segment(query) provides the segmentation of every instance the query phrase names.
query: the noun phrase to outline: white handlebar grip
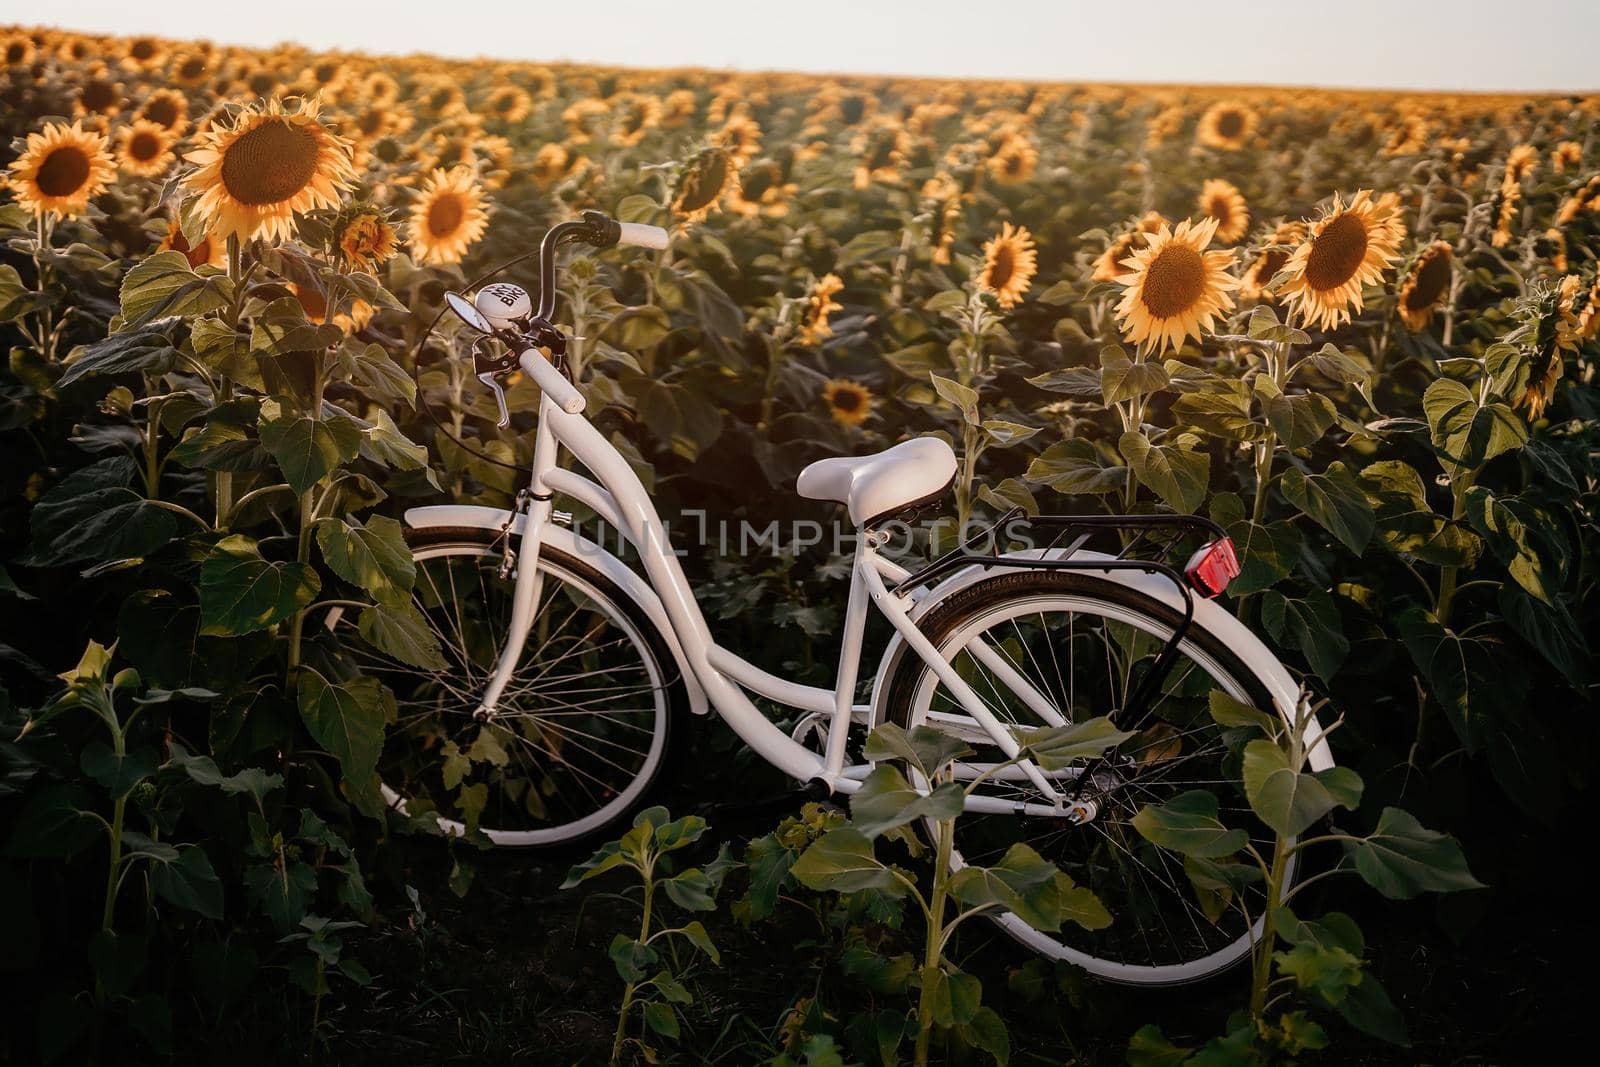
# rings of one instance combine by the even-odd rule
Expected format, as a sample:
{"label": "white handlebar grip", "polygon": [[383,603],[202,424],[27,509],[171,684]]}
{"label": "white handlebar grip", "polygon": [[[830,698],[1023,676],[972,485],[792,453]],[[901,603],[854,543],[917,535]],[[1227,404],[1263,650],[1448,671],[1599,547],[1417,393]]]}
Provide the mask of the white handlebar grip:
{"label": "white handlebar grip", "polygon": [[619,223],[620,235],[618,243],[622,245],[629,245],[665,251],[669,243],[668,231],[660,227],[650,225],[631,223]]}
{"label": "white handlebar grip", "polygon": [[549,391],[552,401],[566,413],[574,415],[580,414],[585,408],[586,402],[581,393],[569,382],[564,378],[558,377],[556,381],[551,383],[552,387]]}
{"label": "white handlebar grip", "polygon": [[546,396],[566,413],[576,415],[585,409],[586,403],[582,394],[536,349],[529,349],[522,354],[519,361],[525,373],[532,377]]}

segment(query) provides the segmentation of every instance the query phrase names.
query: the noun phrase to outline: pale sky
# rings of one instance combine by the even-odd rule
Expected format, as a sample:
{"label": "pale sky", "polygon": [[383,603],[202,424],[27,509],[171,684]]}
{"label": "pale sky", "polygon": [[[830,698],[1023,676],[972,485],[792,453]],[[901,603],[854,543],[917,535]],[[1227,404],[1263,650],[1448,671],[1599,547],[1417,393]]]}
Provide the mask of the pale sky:
{"label": "pale sky", "polygon": [[315,48],[610,64],[1093,81],[1272,84],[1474,90],[1600,90],[1600,0],[904,0],[586,0],[561,5],[542,0],[353,3],[334,0],[55,0],[46,4],[0,0],[0,24],[37,22],[87,31],[209,38],[220,43],[267,45],[290,40]]}

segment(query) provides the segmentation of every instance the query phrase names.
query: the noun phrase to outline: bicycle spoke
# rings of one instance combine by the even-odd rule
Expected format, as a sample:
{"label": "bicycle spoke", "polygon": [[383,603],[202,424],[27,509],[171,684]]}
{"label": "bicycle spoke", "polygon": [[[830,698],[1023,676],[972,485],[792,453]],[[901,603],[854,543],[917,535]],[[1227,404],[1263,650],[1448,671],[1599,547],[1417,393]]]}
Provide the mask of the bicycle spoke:
{"label": "bicycle spoke", "polygon": [[[516,836],[527,831],[553,832],[605,811],[636,793],[659,760],[667,697],[650,651],[609,600],[540,562],[543,589],[524,647],[502,693],[496,713],[483,723],[476,717],[481,691],[505,650],[515,584],[495,579],[498,550],[467,544],[419,560],[413,602],[450,666],[436,671],[406,663],[361,639],[353,612],[333,623],[349,665],[384,682],[395,695],[396,713],[380,761],[380,776],[400,796],[423,800],[446,821],[465,816],[461,804],[482,802],[477,824],[492,834]],[[469,802],[462,788],[485,791]],[[484,748],[485,730],[499,745]]]}
{"label": "bicycle spoke", "polygon": [[[1067,721],[1131,711],[1128,701],[1140,687],[1151,686],[1149,702],[1136,716],[1119,716],[1118,727],[1137,734],[1093,764],[1077,796],[1095,804],[1092,816],[1081,824],[1050,818],[970,813],[956,822],[957,850],[966,865],[992,865],[1015,843],[1023,840],[1097,894],[1115,918],[1109,929],[1093,932],[1069,928],[1046,938],[1078,948],[1096,961],[1182,971],[1197,961],[1237,959],[1248,950],[1251,926],[1262,914],[1258,886],[1216,896],[1195,888],[1182,857],[1145,841],[1131,822],[1145,806],[1161,806],[1188,789],[1213,792],[1222,825],[1245,830],[1251,839],[1270,836],[1246,803],[1223,728],[1209,714],[1210,691],[1220,689],[1239,699],[1240,685],[1213,660],[1197,654],[1194,634],[1178,647],[1159,682],[1152,673],[1171,634],[1171,626],[1128,610],[1104,610],[1080,597],[1041,595],[1044,601],[995,599],[987,612],[974,608],[969,625],[943,631],[946,649],[961,649],[959,659],[946,652],[981,703],[1010,728],[1034,721],[1033,709],[1051,706]],[[954,728],[976,751],[973,764],[1003,761],[997,745],[968,729],[977,726],[943,684],[925,670],[912,699],[913,721]],[[1038,786],[1020,775],[984,780],[979,793],[1007,805],[1040,802]],[[997,654],[986,670],[968,652],[980,642]],[[1031,686],[1030,704],[1017,696]]]}

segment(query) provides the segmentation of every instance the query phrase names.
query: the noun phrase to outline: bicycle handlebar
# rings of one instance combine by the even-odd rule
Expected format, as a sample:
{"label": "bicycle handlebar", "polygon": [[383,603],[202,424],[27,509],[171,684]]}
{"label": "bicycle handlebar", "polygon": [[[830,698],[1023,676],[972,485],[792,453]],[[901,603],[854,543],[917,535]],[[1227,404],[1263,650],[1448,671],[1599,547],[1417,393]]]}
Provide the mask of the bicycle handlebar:
{"label": "bicycle handlebar", "polygon": [[584,410],[586,403],[584,398],[574,385],[536,348],[528,348],[520,354],[519,363],[525,373],[533,379],[547,397],[566,413],[576,415]]}
{"label": "bicycle handlebar", "polygon": [[536,317],[547,321],[554,311],[556,297],[555,278],[555,254],[560,245],[574,241],[586,243],[598,248],[612,247],[620,244],[661,250],[668,247],[669,235],[664,228],[636,223],[621,223],[598,211],[590,210],[584,212],[581,220],[559,223],[545,234],[540,246],[540,301]]}
{"label": "bicycle handlebar", "polygon": [[556,251],[563,242],[579,241],[601,249],[621,244],[662,250],[668,247],[669,235],[665,229],[650,225],[619,222],[596,210],[584,211],[582,219],[559,223],[546,232],[540,246],[540,297],[537,312],[530,309],[528,294],[521,287],[505,283],[485,287],[472,302],[457,293],[447,294],[447,301],[458,316],[483,335],[496,337],[509,349],[500,355],[485,352],[480,344],[473,347],[474,370],[479,381],[494,394],[499,410],[499,425],[504,428],[511,420],[499,377],[518,365],[563,412],[575,415],[585,410],[585,399],[556,364],[545,358],[541,350],[549,350],[557,361],[565,354],[565,338],[550,321],[556,300],[555,273]]}
{"label": "bicycle handlebar", "polygon": [[619,244],[628,245],[665,251],[669,243],[668,231],[660,227],[634,223],[619,223]]}

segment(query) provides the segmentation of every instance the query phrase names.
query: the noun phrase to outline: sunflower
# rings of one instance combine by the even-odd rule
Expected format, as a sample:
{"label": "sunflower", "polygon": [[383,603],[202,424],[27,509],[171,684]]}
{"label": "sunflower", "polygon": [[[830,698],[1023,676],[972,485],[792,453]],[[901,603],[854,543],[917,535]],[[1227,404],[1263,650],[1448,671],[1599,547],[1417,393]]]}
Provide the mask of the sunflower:
{"label": "sunflower", "polygon": [[1575,192],[1564,200],[1556,216],[1556,223],[1563,226],[1573,221],[1582,210],[1600,210],[1600,173],[1591,178]]}
{"label": "sunflower", "polygon": [[1577,316],[1577,334],[1579,341],[1592,341],[1600,332],[1600,271],[1597,272]]}
{"label": "sunflower", "polygon": [[527,117],[532,108],[532,97],[526,90],[514,85],[505,85],[492,92],[484,102],[483,109],[488,116],[506,123],[518,123]]}
{"label": "sunflower", "polygon": [[15,32],[0,34],[0,67],[14,68],[27,66],[33,63],[37,50],[34,41],[26,34]]}
{"label": "sunflower", "polygon": [[833,335],[828,316],[843,307],[832,298],[844,289],[843,281],[835,274],[827,273],[815,282],[802,315],[800,337],[803,344],[814,345]]}
{"label": "sunflower", "polygon": [[619,146],[628,147],[638,145],[650,130],[659,125],[662,108],[660,100],[655,96],[641,93],[625,92],[617,95],[611,102],[613,121],[611,142]]}
{"label": "sunflower", "polygon": [[689,89],[677,89],[667,94],[663,102],[660,120],[663,126],[673,128],[682,126],[693,120],[698,109],[695,93]]}
{"label": "sunflower", "polygon": [[823,387],[823,398],[835,422],[845,427],[858,426],[872,414],[873,398],[869,390],[856,382],[844,379],[831,379]]}
{"label": "sunflower", "polygon": [[357,143],[370,144],[383,137],[403,135],[410,130],[415,120],[409,110],[383,99],[374,99],[354,115],[351,124]]}
{"label": "sunflower", "polygon": [[857,161],[853,178],[855,188],[863,189],[874,183],[895,185],[901,181],[901,168],[905,165],[910,145],[909,138],[898,121],[887,120],[876,123],[856,135],[851,145],[851,151]]}
{"label": "sunflower", "polygon": [[1551,160],[1553,168],[1558,174],[1565,173],[1568,168],[1577,168],[1582,162],[1582,147],[1577,141],[1561,141],[1551,152]]}
{"label": "sunflower", "polygon": [[479,239],[486,229],[488,216],[482,191],[471,168],[459,166],[447,171],[436,168],[425,182],[412,208],[410,219],[409,241],[418,263],[436,265],[460,262],[470,245]]}
{"label": "sunflower", "polygon": [[1169,221],[1159,212],[1152,210],[1140,217],[1135,226],[1138,231],[1145,234],[1152,234],[1157,232],[1164,226],[1170,225]]}
{"label": "sunflower", "polygon": [[357,83],[357,94],[370,105],[379,104],[392,104],[398,101],[400,93],[400,86],[394,78],[381,71],[373,71],[362,76]]}
{"label": "sunflower", "polygon": [[121,131],[119,153],[122,170],[140,177],[154,177],[165,174],[176,158],[171,149],[175,139],[167,129],[156,123],[142,119],[137,119]]}
{"label": "sunflower", "polygon": [[545,99],[554,97],[559,89],[555,73],[546,67],[539,67],[521,71],[521,82],[537,99]]}
{"label": "sunflower", "polygon": [[[291,282],[287,286],[301,306],[308,320],[315,324],[321,325],[329,321],[327,302],[325,294],[316,288]],[[348,312],[340,311],[333,314],[330,321],[348,335],[364,329],[374,316],[377,308],[365,301],[355,297]]]}
{"label": "sunflower", "polygon": [[104,64],[97,63],[86,72],[73,99],[72,105],[74,116],[80,118],[117,115],[126,104],[123,86]]}
{"label": "sunflower", "polygon": [[48,123],[42,131],[28,135],[24,152],[9,165],[6,181],[20,206],[37,216],[50,212],[63,216],[75,216],[86,210],[89,200],[103,192],[115,178],[116,166],[107,149],[107,138],[100,133],[84,130],[78,121],[69,126],[58,123]]}
{"label": "sunflower", "polygon": [[1538,168],[1539,154],[1532,145],[1523,143],[1514,146],[1507,155],[1505,182],[1520,184]]}
{"label": "sunflower", "polygon": [[1003,140],[987,164],[989,172],[1000,184],[1015,184],[1027,181],[1033,174],[1037,166],[1039,153],[1032,140],[1024,135],[1012,133]]}
{"label": "sunflower", "polygon": [[1561,228],[1551,227],[1545,231],[1544,237],[1538,246],[1541,250],[1548,248],[1550,261],[1554,271],[1559,274],[1565,274],[1569,268],[1569,261],[1567,243],[1565,233]]}
{"label": "sunflower", "polygon": [[879,106],[879,97],[866,92],[854,90],[845,91],[841,90],[832,95],[829,101],[828,112],[840,124],[846,127],[853,127],[861,124],[873,116]]}
{"label": "sunflower", "polygon": [[582,158],[575,155],[563,145],[558,143],[547,143],[536,153],[529,172],[534,181],[541,185],[548,185],[568,175]]}
{"label": "sunflower", "polygon": [[1024,227],[1014,227],[1009,223],[1003,223],[1000,234],[983,245],[985,259],[977,281],[980,291],[993,293],[1002,308],[1008,309],[1018,304],[1031,285],[1031,280],[1037,269],[1037,254],[1030,232]]}
{"label": "sunflower", "polygon": [[1521,184],[1512,180],[1512,170],[1508,167],[1500,190],[1495,215],[1495,223],[1491,236],[1491,245],[1496,248],[1506,248],[1510,243],[1513,235],[1512,230],[1518,218],[1518,207],[1522,198]]}
{"label": "sunflower", "polygon": [[1414,155],[1421,154],[1427,147],[1428,126],[1425,120],[1419,116],[1413,114],[1400,117],[1388,136],[1382,149],[1383,154],[1391,156]]}
{"label": "sunflower", "polygon": [[69,63],[84,63],[99,54],[99,46],[97,42],[83,35],[69,34],[56,49],[56,55],[62,60]]}
{"label": "sunflower", "polygon": [[1453,277],[1453,253],[1450,245],[1443,241],[1434,241],[1417,256],[1405,276],[1398,293],[1398,311],[1403,322],[1411,331],[1416,332],[1426,327],[1448,293]]}
{"label": "sunflower", "polygon": [[958,110],[954,105],[941,101],[919,103],[911,107],[905,118],[905,124],[908,132],[916,136],[931,136],[949,119],[957,114]]}
{"label": "sunflower", "polygon": [[730,210],[745,217],[763,216],[777,218],[787,216],[789,209],[789,199],[797,190],[797,184],[788,181],[783,167],[776,160],[761,160],[748,167],[742,177],[740,187],[729,194],[726,203]]}
{"label": "sunflower", "polygon": [[740,169],[761,150],[762,130],[760,124],[744,113],[733,115],[710,139],[712,144],[725,149],[730,153],[735,167]]}
{"label": "sunflower", "polygon": [[590,143],[599,136],[600,120],[609,113],[610,107],[603,101],[587,97],[578,100],[567,107],[562,114],[562,120],[567,125],[569,133],[568,139],[571,144],[578,145]]}
{"label": "sunflower", "polygon": [[225,267],[227,256],[225,242],[207,235],[196,245],[192,247],[183,233],[179,219],[173,218],[168,224],[167,232],[157,247],[156,251],[179,251],[185,255],[192,269],[207,264],[220,268]]}
{"label": "sunflower", "polygon": [[750,102],[743,90],[730,85],[722,85],[715,90],[706,106],[706,126],[719,126],[735,115],[750,115]]}
{"label": "sunflower", "polygon": [[418,140],[418,156],[423,169],[430,170],[437,168],[451,169],[457,166],[476,166],[481,157],[480,146],[485,137],[482,128],[474,121],[463,119],[440,124],[425,132]]}
{"label": "sunflower", "polygon": [[431,119],[451,118],[465,111],[465,94],[452,78],[445,76],[431,76],[419,81],[413,99],[413,105]]}
{"label": "sunflower", "polygon": [[961,209],[960,190],[949,176],[941,173],[924,184],[923,197],[930,202],[929,244],[932,249],[932,262],[936,265],[949,265]]}
{"label": "sunflower", "polygon": [[1291,275],[1277,295],[1307,323],[1331,330],[1349,319],[1352,310],[1362,310],[1362,286],[1378,281],[1395,257],[1402,232],[1390,205],[1372,200],[1370,190],[1358,191],[1347,206],[1337,194],[1330,207],[1318,220],[1309,224],[1307,238],[1292,254],[1284,267]]}
{"label": "sunflower", "polygon": [[1577,307],[1582,279],[1577,275],[1565,275],[1553,293],[1547,289],[1540,291],[1542,297],[1553,302],[1546,308],[1542,303],[1534,338],[1529,380],[1523,393],[1514,400],[1513,406],[1527,411],[1529,420],[1540,418],[1553,397],[1556,386],[1564,370],[1565,354],[1578,348],[1582,330]]}
{"label": "sunflower", "polygon": [[169,65],[169,75],[174,82],[189,89],[196,89],[203,85],[212,75],[212,56],[203,50],[177,54]]}
{"label": "sunflower", "polygon": [[132,71],[141,72],[152,71],[163,65],[167,57],[167,47],[160,39],[149,36],[140,36],[128,40],[120,57],[121,66]]}
{"label": "sunflower", "polygon": [[318,95],[325,101],[337,100],[344,89],[353,76],[353,71],[339,55],[323,55],[301,73],[298,84],[301,89],[308,94]]}
{"label": "sunflower", "polygon": [[712,146],[702,150],[693,157],[680,173],[672,206],[673,211],[683,216],[687,224],[705,219],[724,197],[731,195],[740,185],[740,177],[730,152],[720,147]]}
{"label": "sunflower", "polygon": [[262,98],[273,97],[282,88],[283,82],[277,71],[262,67],[253,67],[242,72],[241,79],[248,96]]}
{"label": "sunflower", "polygon": [[161,89],[151,94],[138,111],[137,117],[156,124],[175,135],[181,134],[187,125],[188,101],[184,94],[170,89]]}
{"label": "sunflower", "polygon": [[352,271],[372,273],[396,254],[399,244],[396,231],[382,210],[369,205],[359,205],[353,210],[345,213],[335,223],[333,234],[334,245],[344,265]]}
{"label": "sunflower", "polygon": [[1250,215],[1245,198],[1232,183],[1222,179],[1209,179],[1204,182],[1198,203],[1201,215],[1217,220],[1215,238],[1221,244],[1232,244],[1243,238],[1248,231]]}
{"label": "sunflower", "polygon": [[1205,251],[1218,225],[1214,218],[1183,221],[1173,230],[1164,225],[1148,240],[1145,248],[1134,250],[1124,264],[1131,271],[1116,280],[1127,288],[1115,310],[1124,339],[1158,355],[1169,347],[1176,351],[1188,337],[1198,338],[1213,326],[1216,316],[1230,311],[1235,304],[1229,293],[1240,284],[1229,272],[1235,256],[1232,251]]}
{"label": "sunflower", "polygon": [[1186,115],[1185,109],[1180,106],[1173,105],[1164,108],[1151,117],[1147,124],[1145,143],[1147,148],[1152,149],[1156,148],[1181,131]]}
{"label": "sunflower", "polygon": [[198,195],[197,208],[215,237],[237,236],[242,240],[288,238],[293,232],[295,215],[314,209],[336,207],[342,190],[355,181],[349,143],[319,121],[319,103],[305,100],[296,110],[286,110],[276,98],[263,107],[244,108],[229,127],[218,123],[201,135],[200,147],[184,157],[197,167],[183,180],[186,188]]}
{"label": "sunflower", "polygon": [[1293,249],[1305,236],[1305,224],[1300,222],[1287,222],[1279,225],[1246,271],[1241,283],[1240,292],[1241,301],[1260,302],[1273,298],[1266,288],[1286,264]]}
{"label": "sunflower", "polygon": [[428,169],[464,165],[475,168],[487,189],[501,189],[509,179],[514,149],[505,137],[479,134],[474,137],[469,133],[468,138],[452,145],[450,150],[442,152],[439,159],[426,165]]}
{"label": "sunflower", "polygon": [[1201,117],[1196,132],[1196,142],[1203,146],[1236,152],[1245,147],[1254,133],[1258,123],[1257,114],[1247,106],[1237,102],[1224,100],[1214,103]]}
{"label": "sunflower", "polygon": [[1112,282],[1126,272],[1121,263],[1137,248],[1143,244],[1147,235],[1143,230],[1133,229],[1114,237],[1103,253],[1095,259],[1090,279],[1096,283]]}
{"label": "sunflower", "polygon": [[1404,240],[1408,231],[1403,217],[1401,198],[1397,192],[1390,191],[1382,194],[1373,201],[1375,209],[1384,220],[1383,224],[1396,249]]}

